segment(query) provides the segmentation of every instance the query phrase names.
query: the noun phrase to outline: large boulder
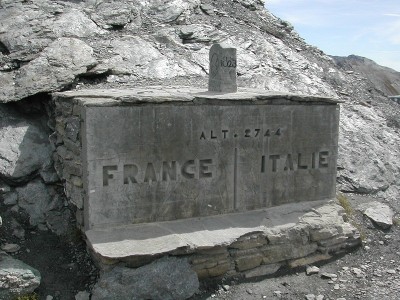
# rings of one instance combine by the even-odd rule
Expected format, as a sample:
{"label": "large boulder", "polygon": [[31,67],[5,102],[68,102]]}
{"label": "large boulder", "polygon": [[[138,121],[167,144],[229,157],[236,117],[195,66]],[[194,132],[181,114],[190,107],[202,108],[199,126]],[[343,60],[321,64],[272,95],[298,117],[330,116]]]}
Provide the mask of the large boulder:
{"label": "large boulder", "polygon": [[93,55],[93,49],[81,40],[74,38],[58,38],[42,51],[40,55],[26,65],[11,73],[15,79],[11,84],[15,84],[14,89],[6,84],[11,82],[9,79],[5,80],[5,89],[9,94],[2,92],[0,102],[7,102],[19,100],[32,95],[45,92],[56,91],[72,83],[77,75],[86,73],[87,69],[93,67],[97,62]]}
{"label": "large boulder", "polygon": [[17,299],[17,297],[31,293],[40,285],[41,277],[40,272],[19,260],[15,259],[8,255],[2,252],[0,255],[0,299]]}
{"label": "large boulder", "polygon": [[193,295],[198,289],[199,283],[196,273],[191,269],[189,264],[186,260],[173,257],[165,257],[147,265],[136,269],[132,269],[123,267],[116,267],[110,271],[103,274],[93,289],[92,300],[133,300],[137,299],[170,300],[182,300],[187,299]]}
{"label": "large boulder", "polygon": [[16,188],[18,196],[18,203],[19,207],[23,208],[29,216],[30,224],[35,226],[42,223],[43,225],[46,221],[46,217],[52,210],[60,211],[63,206],[63,203],[60,196],[51,188],[42,183],[41,179],[37,179],[30,182],[25,186]]}
{"label": "large boulder", "polygon": [[21,183],[28,181],[32,175],[34,175],[47,167],[51,162],[51,154],[52,152],[48,138],[49,134],[48,130],[42,124],[41,120],[33,118],[28,118],[9,106],[1,105],[0,108],[0,177],[7,181],[14,184]]}
{"label": "large boulder", "polygon": [[140,8],[139,1],[134,1],[134,3],[130,0],[129,1],[125,0],[122,1],[118,0],[110,0],[106,1],[102,0],[87,0],[88,10],[90,14],[91,19],[96,22],[96,24],[106,29],[110,29],[116,27],[123,27],[129,24],[136,24],[140,26],[141,21],[140,14]]}
{"label": "large boulder", "polygon": [[81,11],[76,9],[71,9],[63,14],[54,22],[52,27],[53,31],[57,37],[71,37],[82,38],[94,36],[98,34],[102,34],[103,32],[92,20]]}
{"label": "large boulder", "polygon": [[368,217],[375,224],[383,229],[389,229],[393,224],[394,211],[387,205],[383,203],[381,203],[377,201],[373,201],[373,202],[362,204],[357,208],[361,210],[362,210],[364,215]]}

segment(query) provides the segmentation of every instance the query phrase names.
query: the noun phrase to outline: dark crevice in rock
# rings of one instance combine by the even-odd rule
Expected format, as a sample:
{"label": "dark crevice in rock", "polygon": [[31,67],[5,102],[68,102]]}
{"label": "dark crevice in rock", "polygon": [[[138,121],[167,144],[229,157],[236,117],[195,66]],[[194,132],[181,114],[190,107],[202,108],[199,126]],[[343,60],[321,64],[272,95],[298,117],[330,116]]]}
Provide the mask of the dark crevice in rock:
{"label": "dark crevice in rock", "polygon": [[200,44],[211,45],[211,39],[207,40],[203,39],[199,39],[193,38],[194,39],[189,38],[187,39],[182,39],[182,44],[191,44],[196,43]]}
{"label": "dark crevice in rock", "polygon": [[394,118],[391,118],[387,120],[387,125],[388,127],[400,129],[400,121],[398,119]]}
{"label": "dark crevice in rock", "polygon": [[11,187],[17,187],[26,185],[28,183],[38,177],[39,177],[39,170],[35,170],[35,171],[23,177],[17,178],[8,178],[0,174],[0,180],[1,180],[5,183]]}
{"label": "dark crevice in rock", "polygon": [[2,53],[4,55],[9,55],[10,53],[10,52],[6,46],[0,41],[0,53]]}
{"label": "dark crevice in rock", "polygon": [[18,111],[26,116],[41,117],[46,115],[45,105],[46,103],[51,101],[51,95],[48,93],[39,93],[34,95],[25,98],[19,101],[13,102],[9,104],[9,105],[13,107]]}
{"label": "dark crevice in rock", "polygon": [[110,25],[112,26],[108,29],[111,31],[119,31],[124,29],[125,27],[125,25],[121,25],[120,24],[116,25]]}
{"label": "dark crevice in rock", "polygon": [[0,71],[5,72],[10,72],[16,70],[20,68],[20,63],[17,61],[13,61],[11,62],[6,64],[0,67]]}
{"label": "dark crevice in rock", "polygon": [[354,185],[353,180],[350,178],[346,176],[341,176],[337,179],[337,183],[343,186],[340,188],[340,192],[347,194],[352,194],[350,193],[365,195],[375,195],[380,192],[385,192],[389,187],[389,185],[381,186],[373,188],[369,188],[364,186],[358,186]]}
{"label": "dark crevice in rock", "polygon": [[111,71],[106,71],[108,72],[100,73],[101,74],[89,73],[83,74],[78,77],[77,78],[76,83],[85,84],[95,84],[106,83],[107,81],[108,76],[111,75]]}

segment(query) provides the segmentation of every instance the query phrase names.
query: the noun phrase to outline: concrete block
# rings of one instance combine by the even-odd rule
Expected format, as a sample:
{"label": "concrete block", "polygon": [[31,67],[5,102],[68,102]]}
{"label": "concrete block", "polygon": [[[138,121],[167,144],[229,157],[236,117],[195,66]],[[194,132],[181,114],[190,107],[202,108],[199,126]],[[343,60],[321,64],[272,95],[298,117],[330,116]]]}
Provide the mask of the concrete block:
{"label": "concrete block", "polygon": [[[337,146],[338,110],[335,105],[289,105],[238,105],[230,101],[225,105],[166,105],[85,107],[84,133],[82,138],[84,155],[83,165],[86,181],[87,202],[85,208],[87,217],[86,228],[189,218],[252,210],[294,202],[334,198],[335,192]],[[313,126],[301,124],[308,119]]]}

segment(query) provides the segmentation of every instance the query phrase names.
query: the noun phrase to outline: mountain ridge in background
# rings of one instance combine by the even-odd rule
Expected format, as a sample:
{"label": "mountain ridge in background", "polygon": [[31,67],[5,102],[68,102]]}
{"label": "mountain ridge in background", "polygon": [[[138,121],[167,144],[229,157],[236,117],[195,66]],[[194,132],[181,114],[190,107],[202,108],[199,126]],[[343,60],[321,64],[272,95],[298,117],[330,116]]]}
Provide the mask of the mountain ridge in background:
{"label": "mountain ridge in background", "polygon": [[393,96],[400,95],[400,72],[397,71],[388,67],[382,66],[378,64],[374,61],[368,58],[363,57],[356,55],[350,55],[346,57],[338,56],[331,56],[334,60],[340,69],[349,72],[353,71],[363,75],[374,84],[374,86],[381,90],[385,95],[389,96]]}

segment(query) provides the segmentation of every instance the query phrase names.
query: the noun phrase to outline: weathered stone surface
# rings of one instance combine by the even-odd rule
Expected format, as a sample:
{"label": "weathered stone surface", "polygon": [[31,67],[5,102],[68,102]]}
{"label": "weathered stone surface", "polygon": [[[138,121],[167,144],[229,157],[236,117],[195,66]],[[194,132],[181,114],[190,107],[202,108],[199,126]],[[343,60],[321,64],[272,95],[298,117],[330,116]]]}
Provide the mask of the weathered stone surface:
{"label": "weathered stone surface", "polygon": [[[193,256],[196,257],[190,261],[193,270],[196,272],[199,279],[203,279],[213,277],[219,277],[224,275],[228,272],[234,270],[234,264],[230,262],[229,257],[229,253],[226,249],[222,248],[226,252],[223,254],[217,254],[209,253],[206,258],[200,259],[197,255]],[[205,261],[198,262],[202,260]]]}
{"label": "weathered stone surface", "polygon": [[[287,231],[292,232],[293,228],[281,226],[289,221],[302,220],[302,216],[310,209],[315,202],[300,203],[280,207],[272,208],[267,211],[255,211],[232,215],[147,224],[118,227],[113,230],[108,229],[92,230],[86,232],[90,244],[97,258],[105,263],[110,264],[121,261],[130,262],[134,260],[147,261],[162,254],[182,255],[194,252],[199,252],[192,257],[191,264],[201,278],[220,276],[227,272],[232,272],[236,266],[239,271],[255,269],[261,264],[272,264],[289,260],[289,266],[294,267],[329,259],[331,255],[318,253],[319,246],[315,243],[304,243],[302,239],[287,243]],[[318,204],[316,210],[325,211],[325,218],[334,223],[342,233],[341,240],[334,236],[330,238],[342,242],[336,246],[340,249],[353,247],[347,243],[354,240],[359,244],[361,240],[354,238],[355,233],[345,233],[349,230],[344,228],[350,225],[342,220],[338,224],[335,216],[342,213],[342,207],[330,204],[324,205]],[[272,228],[276,234],[275,245],[261,245],[257,243],[249,243],[254,247],[239,250],[231,245],[237,246],[249,237],[254,237],[254,241],[266,239]],[[306,226],[302,223],[297,223],[298,227],[305,231],[312,230],[313,226]],[[325,226],[331,227],[333,225],[326,221],[320,223],[319,231]],[[330,219],[328,218],[329,212],[334,216]],[[198,249],[211,249],[204,252]],[[278,241],[280,236],[283,241]],[[329,206],[328,210],[323,208]],[[344,235],[348,239],[343,239]]]}
{"label": "weathered stone surface", "polygon": [[236,258],[235,261],[236,268],[238,272],[242,272],[248,270],[253,269],[261,265],[262,262],[264,257],[262,253],[256,250],[257,251],[249,251],[249,253],[245,256],[241,256]]}
{"label": "weathered stone surface", "polygon": [[214,42],[219,39],[220,31],[215,28],[214,26],[201,24],[192,24],[190,25],[185,25],[179,28],[179,36],[183,41],[185,43],[205,43]]}
{"label": "weathered stone surface", "polygon": [[259,234],[253,234],[248,236],[244,236],[240,238],[229,246],[231,248],[240,250],[244,250],[252,248],[260,247],[268,243],[268,239],[266,237],[258,235]]}
{"label": "weathered stone surface", "polygon": [[316,210],[306,214],[301,218],[300,222],[307,225],[311,227],[310,230],[310,234],[311,241],[318,241],[328,239],[333,237],[338,236],[343,232],[342,225],[345,223],[343,219],[344,210],[341,206],[332,203]]}
{"label": "weathered stone surface", "polygon": [[76,76],[86,72],[88,68],[93,67],[97,62],[93,55],[93,49],[79,39],[73,38],[59,38],[50,44],[46,49],[41,52],[40,56],[33,60],[28,64],[13,72],[14,82],[6,81],[5,90],[13,90],[7,85],[15,85],[14,89],[12,94],[1,95],[0,102],[6,102],[19,100],[23,98],[43,92],[47,92],[57,90],[67,85],[72,83]]}
{"label": "weathered stone surface", "polygon": [[0,179],[0,195],[5,194],[3,193],[8,193],[12,191],[12,188],[10,186]]}
{"label": "weathered stone surface", "polygon": [[176,22],[180,19],[180,21],[184,22],[194,8],[200,6],[200,0],[174,0],[170,1],[160,0],[150,0],[149,5],[143,6],[144,13],[150,15],[158,21],[163,23]]}
{"label": "weathered stone surface", "polygon": [[86,291],[82,291],[78,292],[75,296],[75,300],[89,300],[90,298],[90,293]]}
{"label": "weathered stone surface", "polygon": [[18,195],[18,205],[25,210],[30,217],[30,225],[37,225],[45,222],[46,218],[46,214],[52,210],[59,210],[63,205],[59,195],[55,193],[39,180],[37,179],[30,182],[25,186],[16,188],[16,191]]}
{"label": "weathered stone surface", "polygon": [[[10,72],[6,73],[0,72],[0,82],[2,83],[2,87],[0,90],[0,99],[9,99],[13,100],[15,93],[15,87],[14,80],[15,76],[14,74]],[[0,102],[6,102],[5,100],[3,101]]]}
{"label": "weathered stone surface", "polygon": [[209,80],[208,91],[213,92],[229,93],[237,91],[236,74],[237,60],[236,53],[236,49],[222,44],[215,44],[210,48],[209,57]]}
{"label": "weathered stone surface", "polygon": [[41,177],[46,184],[56,183],[56,182],[60,181],[60,179],[54,168],[54,167],[52,159],[51,161],[44,165],[42,169],[39,173]]}
{"label": "weathered stone surface", "polygon": [[54,22],[52,27],[53,31],[57,37],[69,37],[80,38],[91,37],[102,33],[102,32],[95,23],[86,16],[82,11],[75,9],[70,10],[65,12]]}
{"label": "weathered stone surface", "polygon": [[269,275],[276,273],[282,265],[280,264],[270,264],[268,265],[262,265],[258,267],[244,273],[245,278],[250,278]]}
{"label": "weathered stone surface", "polygon": [[291,244],[279,245],[273,245],[264,247],[262,250],[264,256],[263,261],[264,264],[271,264],[279,262],[290,259],[298,258],[307,256],[313,253],[318,249],[318,245],[315,243],[304,245]]}
{"label": "weathered stone surface", "polygon": [[287,223],[287,224],[266,229],[265,231],[266,237],[269,243],[273,245],[280,244],[291,244],[289,243],[303,244],[303,245],[309,242],[310,238],[309,236],[308,225],[306,224]]}
{"label": "weathered stone surface", "polygon": [[[71,98],[79,99],[75,105],[79,105],[81,109],[85,106],[89,107],[118,106],[124,106],[128,103],[134,104],[155,103],[175,103],[175,104],[187,102],[206,104],[209,101],[219,101],[228,105],[230,101],[243,101],[242,105],[252,103],[278,105],[287,105],[295,103],[303,104],[337,104],[343,102],[337,98],[315,95],[307,95],[270,91],[261,89],[245,88],[240,88],[237,93],[220,94],[216,93],[209,93],[202,89],[189,86],[173,86],[169,87],[161,86],[148,86],[146,87],[138,87],[126,89],[88,89],[60,92],[54,94],[58,102],[71,101]],[[64,108],[65,105],[58,104]]]}
{"label": "weathered stone surface", "polygon": [[183,259],[165,257],[146,266],[135,269],[130,269],[122,267],[117,267],[101,276],[99,281],[94,287],[91,300],[122,299],[136,299],[183,300],[189,298],[198,290],[199,284],[196,273],[190,269],[190,265]]}
{"label": "weathered stone surface", "polygon": [[[104,60],[90,72],[97,73],[109,72],[116,75],[127,74],[134,74],[139,73],[148,78],[170,78],[178,76],[183,76],[187,74],[199,74],[202,72],[200,68],[182,59],[176,62],[167,57],[163,56],[159,50],[150,43],[142,38],[137,36],[125,36],[121,38],[113,40],[110,44],[111,51],[114,55],[111,58]],[[174,52],[170,52],[171,57],[175,56]]]}
{"label": "weathered stone surface", "polygon": [[72,228],[70,227],[72,222],[71,213],[69,209],[65,208],[62,210],[58,208],[53,210],[48,211],[45,215],[46,224],[49,229],[53,232],[58,235],[63,235],[68,232],[68,230]]}
{"label": "weathered stone surface", "polygon": [[242,4],[243,6],[251,10],[255,10],[263,7],[265,2],[261,0],[235,0]]}
{"label": "weathered stone surface", "polygon": [[17,204],[18,197],[16,192],[13,191],[13,192],[4,193],[2,196],[4,200],[3,203],[6,205],[13,205]]}
{"label": "weathered stone surface", "polygon": [[318,267],[314,266],[307,266],[306,270],[306,274],[309,275],[317,274],[321,271],[320,270]]}
{"label": "weathered stone surface", "polygon": [[[391,193],[389,187],[396,182],[397,166],[398,145],[400,142],[400,137],[396,134],[378,125],[386,122],[382,116],[376,111],[364,106],[360,106],[347,109],[341,116],[341,131],[342,139],[339,145],[339,156],[338,165],[340,169],[338,182],[340,183],[341,190],[347,192],[354,192],[364,194],[389,194],[391,199],[398,192],[397,189]],[[353,147],[356,143],[357,147]]]}
{"label": "weathered stone surface", "polygon": [[96,22],[96,24],[106,29],[109,29],[115,27],[122,27],[132,22],[136,21],[140,21],[140,12],[138,8],[139,1],[88,1],[91,19]]}
{"label": "weathered stone surface", "polygon": [[51,149],[48,140],[48,130],[41,124],[40,120],[28,119],[10,107],[4,105],[0,107],[0,176],[6,180],[15,183],[26,182],[31,174],[44,170],[51,160]]}
{"label": "weathered stone surface", "polygon": [[54,39],[54,35],[49,27],[53,24],[51,21],[55,14],[60,14],[63,10],[62,6],[53,1],[41,0],[34,4],[21,3],[21,1],[13,1],[13,3],[3,4],[4,5],[0,11],[0,27],[2,30],[0,33],[0,39],[7,50],[12,56],[23,61],[31,60],[35,55],[41,51]]}
{"label": "weathered stone surface", "polygon": [[74,116],[75,117],[70,117],[65,120],[65,137],[69,139],[74,142],[77,142],[78,140],[78,136],[80,129],[80,120],[79,118]]}
{"label": "weathered stone surface", "polygon": [[302,258],[297,259],[289,261],[289,267],[294,268],[301,266],[304,266],[312,264],[318,262],[328,260],[332,258],[332,256],[328,254],[318,254],[320,253]]}
{"label": "weathered stone surface", "polygon": [[373,202],[363,205],[362,206],[366,207],[363,213],[376,224],[380,227],[384,229],[386,229],[390,228],[393,224],[393,219],[394,213],[392,209],[387,205],[376,201],[377,202]]}
{"label": "weathered stone surface", "polygon": [[0,299],[12,299],[15,297],[25,295],[31,293],[40,285],[41,277],[39,271],[27,265],[21,261],[13,258],[3,253],[0,253]]}
{"label": "weathered stone surface", "polygon": [[5,244],[1,246],[1,250],[2,250],[8,253],[13,253],[19,251],[20,247],[18,244]]}

